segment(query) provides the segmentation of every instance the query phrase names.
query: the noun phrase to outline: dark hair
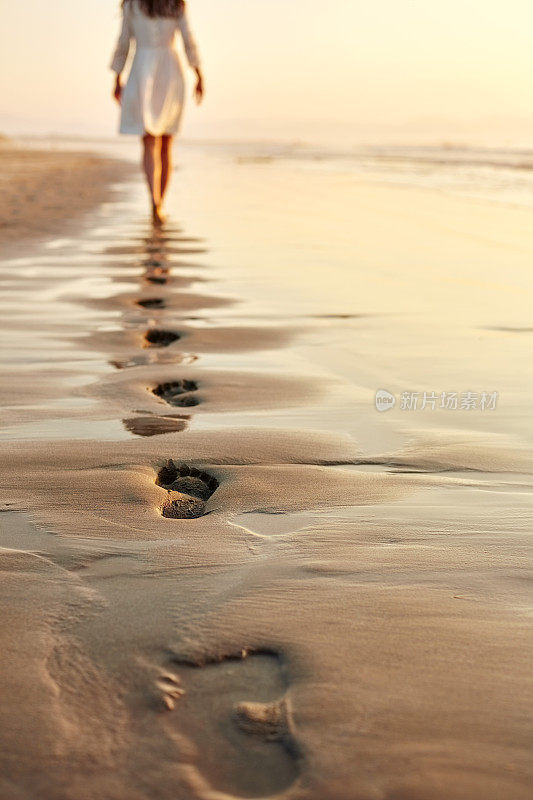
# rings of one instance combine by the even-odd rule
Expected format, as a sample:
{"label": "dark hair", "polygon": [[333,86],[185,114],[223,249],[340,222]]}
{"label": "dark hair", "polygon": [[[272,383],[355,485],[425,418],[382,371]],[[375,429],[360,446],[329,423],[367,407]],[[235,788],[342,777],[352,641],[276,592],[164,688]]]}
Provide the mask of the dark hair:
{"label": "dark hair", "polygon": [[[152,18],[159,17],[178,17],[182,15],[185,7],[185,0],[138,0],[141,10],[148,16]],[[123,0],[123,7],[127,2],[132,3],[134,0]]]}

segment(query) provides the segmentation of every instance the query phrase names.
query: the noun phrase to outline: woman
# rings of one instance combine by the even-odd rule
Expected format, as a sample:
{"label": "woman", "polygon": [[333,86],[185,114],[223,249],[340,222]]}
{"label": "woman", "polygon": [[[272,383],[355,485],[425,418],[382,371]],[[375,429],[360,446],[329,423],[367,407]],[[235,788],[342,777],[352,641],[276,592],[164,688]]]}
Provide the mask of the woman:
{"label": "woman", "polygon": [[[144,147],[143,166],[151,197],[154,223],[159,225],[163,223],[162,204],[168,185],[171,169],[171,149],[173,137],[179,130],[184,103],[185,85],[183,73],[178,55],[174,47],[175,34],[178,29],[182,36],[189,65],[195,70],[197,78],[195,93],[198,104],[203,99],[203,79],[197,47],[189,26],[184,0],[124,0],[122,28],[111,66],[116,75],[114,97],[122,105],[120,133],[141,135]],[[135,55],[127,83],[123,90],[121,82],[121,74],[126,63],[132,38],[136,43]]]}

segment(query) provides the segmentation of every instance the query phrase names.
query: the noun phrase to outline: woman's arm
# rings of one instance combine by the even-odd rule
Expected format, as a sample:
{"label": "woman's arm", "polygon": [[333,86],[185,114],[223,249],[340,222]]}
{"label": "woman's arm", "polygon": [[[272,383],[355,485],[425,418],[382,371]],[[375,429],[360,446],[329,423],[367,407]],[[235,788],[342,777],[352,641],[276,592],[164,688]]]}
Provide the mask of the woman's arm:
{"label": "woman's arm", "polygon": [[191,68],[195,71],[197,77],[197,81],[195,89],[195,96],[198,103],[201,103],[204,95],[204,80],[198,48],[196,41],[190,27],[187,12],[187,8],[185,7],[179,19],[178,25],[183,39],[186,55]]}
{"label": "woman's arm", "polygon": [[195,89],[195,95],[196,101],[199,105],[202,102],[204,94],[205,89],[204,88],[204,83],[203,74],[201,68],[197,67],[195,70],[197,77],[197,81]]}
{"label": "woman's arm", "polygon": [[120,77],[126,63],[129,53],[132,34],[129,7],[127,2],[123,8],[123,17],[121,30],[110,67],[116,74],[116,80],[113,95],[117,102],[121,102],[122,89]]}

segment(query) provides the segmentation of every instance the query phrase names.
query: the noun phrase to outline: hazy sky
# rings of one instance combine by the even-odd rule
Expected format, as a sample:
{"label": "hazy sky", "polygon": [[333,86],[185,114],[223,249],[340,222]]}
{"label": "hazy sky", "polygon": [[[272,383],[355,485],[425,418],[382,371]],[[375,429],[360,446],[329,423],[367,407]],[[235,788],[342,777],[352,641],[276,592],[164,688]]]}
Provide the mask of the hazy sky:
{"label": "hazy sky", "polygon": [[[188,108],[185,131],[188,136],[274,137],[312,139],[368,136],[391,127],[395,131],[440,130],[445,138],[473,129],[533,134],[533,2],[527,0],[267,0],[189,0],[189,14],[203,54],[208,93],[203,109]],[[119,25],[118,0],[0,0],[2,11],[0,39],[0,130],[113,134],[116,128],[116,111],[109,99],[112,78],[107,69]]]}

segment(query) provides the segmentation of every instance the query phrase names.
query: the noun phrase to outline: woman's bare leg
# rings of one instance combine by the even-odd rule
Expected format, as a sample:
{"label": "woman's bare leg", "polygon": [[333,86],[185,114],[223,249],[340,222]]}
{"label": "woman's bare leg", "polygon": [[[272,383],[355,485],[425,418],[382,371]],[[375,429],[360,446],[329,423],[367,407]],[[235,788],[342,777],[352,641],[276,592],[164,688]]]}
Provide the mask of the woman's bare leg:
{"label": "woman's bare leg", "polygon": [[162,203],[168,187],[172,170],[172,151],[173,135],[165,135],[161,137],[161,188],[160,193],[161,203]]}
{"label": "woman's bare leg", "polygon": [[161,169],[160,142],[159,138],[146,133],[143,137],[143,167],[151,197],[154,222],[159,223],[162,221],[160,213],[161,201]]}

